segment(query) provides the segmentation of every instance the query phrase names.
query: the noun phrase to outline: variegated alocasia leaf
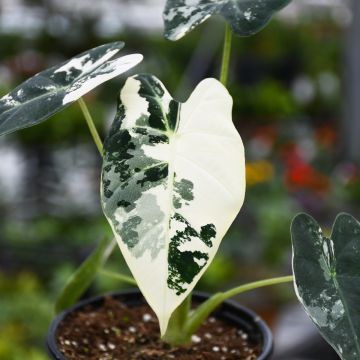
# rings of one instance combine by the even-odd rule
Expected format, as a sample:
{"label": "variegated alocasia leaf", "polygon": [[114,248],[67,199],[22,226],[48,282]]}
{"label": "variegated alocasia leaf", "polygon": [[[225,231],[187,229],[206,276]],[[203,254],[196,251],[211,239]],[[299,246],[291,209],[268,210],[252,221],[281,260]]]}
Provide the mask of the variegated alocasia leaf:
{"label": "variegated alocasia leaf", "polygon": [[228,21],[234,33],[240,36],[248,36],[254,34],[263,28],[269,21],[274,14],[288,4],[292,0],[167,0],[163,16],[165,25],[165,37],[170,40],[177,40],[181,38],[207,19],[213,15],[221,15]]}
{"label": "variegated alocasia leaf", "polygon": [[44,121],[52,115],[78,99],[85,94],[99,85],[125,72],[139,63],[142,59],[142,55],[138,54],[129,55],[113,59],[116,54],[124,47],[124,42],[114,42],[97,47],[83,53],[61,64],[48,69],[39,73],[26,81],[17,87],[11,92],[0,99],[0,135],[10,133],[17,130],[35,125]]}
{"label": "variegated alocasia leaf", "polygon": [[360,356],[360,313],[359,309],[360,299],[360,223],[349,214],[341,214],[336,218],[330,238],[324,237],[317,222],[311,217],[305,214],[299,214],[293,221],[291,230],[293,246],[293,265],[296,292],[306,311],[323,336],[334,348],[343,360],[358,360]]}
{"label": "variegated alocasia leaf", "polygon": [[198,85],[186,103],[179,103],[173,99],[160,81],[152,75],[138,75],[128,79],[121,92],[117,115],[104,145],[105,152],[102,173],[102,199],[104,212],[112,227],[124,256],[138,284],[148,302],[158,316],[162,334],[166,331],[170,315],[191,291],[213,258],[224,235],[242,206],[245,189],[244,151],[241,139],[232,122],[232,99],[227,90],[216,79],[206,79]]}

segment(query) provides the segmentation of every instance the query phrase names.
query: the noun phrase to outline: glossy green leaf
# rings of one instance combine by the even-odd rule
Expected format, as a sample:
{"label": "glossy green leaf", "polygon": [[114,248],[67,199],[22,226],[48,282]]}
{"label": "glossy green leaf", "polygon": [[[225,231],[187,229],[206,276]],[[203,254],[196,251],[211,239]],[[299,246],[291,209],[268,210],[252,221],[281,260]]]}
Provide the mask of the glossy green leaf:
{"label": "glossy green leaf", "polygon": [[323,336],[334,348],[343,360],[358,360],[360,356],[360,229],[360,223],[349,214],[341,214],[336,218],[330,238],[324,236],[317,222],[311,217],[305,214],[299,214],[293,221],[291,229],[293,246],[293,267],[295,279],[295,288],[298,296],[306,311]]}
{"label": "glossy green leaf", "polygon": [[115,240],[105,237],[99,244],[98,246],[73,274],[69,279],[57,300],[55,306],[56,313],[60,312],[64,310],[75,303],[91,284],[100,268],[101,268],[111,254],[115,244]]}
{"label": "glossy green leaf", "polygon": [[118,112],[104,146],[105,151],[102,175],[102,200],[104,212],[110,223],[123,254],[143,294],[159,318],[162,335],[165,331],[169,318],[176,307],[180,305],[193,288],[212,260],[224,235],[242,206],[245,190],[245,165],[242,141],[232,122],[232,99],[225,87],[216,79],[205,79],[197,87],[185,103],[179,103],[172,98],[162,83],[154,76],[145,74],[129,78],[121,91]]}
{"label": "glossy green leaf", "polygon": [[97,47],[78,55],[67,61],[39,73],[26,81],[17,87],[11,92],[0,99],[0,136],[14,131],[41,123],[54,114],[78,99],[102,83],[107,81],[125,72],[139,63],[142,59],[142,55],[138,54],[127,55],[122,57],[113,58],[124,46],[124,42],[114,42]]}
{"label": "glossy green leaf", "polygon": [[170,40],[177,40],[181,38],[207,19],[213,15],[222,15],[230,25],[234,33],[240,36],[248,36],[254,34],[262,29],[269,21],[274,14],[288,4],[292,0],[197,0],[167,0],[163,16],[165,25],[165,37]]}

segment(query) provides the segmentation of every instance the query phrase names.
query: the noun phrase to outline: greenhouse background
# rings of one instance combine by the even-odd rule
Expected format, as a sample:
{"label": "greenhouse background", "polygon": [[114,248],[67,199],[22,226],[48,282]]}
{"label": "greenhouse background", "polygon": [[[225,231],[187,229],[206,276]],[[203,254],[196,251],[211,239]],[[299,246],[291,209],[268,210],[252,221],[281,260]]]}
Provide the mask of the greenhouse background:
{"label": "greenhouse background", "polygon": [[[356,0],[294,0],[260,34],[247,38],[235,38],[228,86],[234,99],[234,122],[247,148],[247,191],[244,207],[223,241],[219,253],[196,289],[212,292],[257,279],[291,273],[291,247],[289,227],[292,218],[297,212],[305,211],[317,218],[324,228],[329,229],[337,213],[345,210],[360,219],[360,102],[357,97],[360,92],[360,3]],[[101,160],[92,142],[78,106],[74,104],[42,125],[0,138],[0,360],[47,360],[44,344],[45,333],[53,315],[53,303],[68,277],[93,249],[103,234],[111,231],[102,214],[99,197],[99,181]],[[169,42],[162,37],[163,24],[161,16],[165,0],[103,0],[99,1],[79,0],[0,0],[0,96],[4,95],[20,82],[40,71],[80,52],[106,42],[122,40],[126,43],[125,52],[141,52],[146,59],[135,71],[154,73],[180,101],[186,100],[194,86],[204,77],[218,77],[224,24],[220,17],[210,20],[179,42]],[[322,340],[298,304],[292,286],[283,285],[242,295],[239,300],[261,314],[273,327],[276,344],[274,360],[303,360],[338,359]],[[120,77],[98,88],[85,97],[103,137],[115,114],[116,96],[125,78]],[[127,286],[99,275],[86,296]],[[111,260],[110,268],[128,271],[119,251]]]}

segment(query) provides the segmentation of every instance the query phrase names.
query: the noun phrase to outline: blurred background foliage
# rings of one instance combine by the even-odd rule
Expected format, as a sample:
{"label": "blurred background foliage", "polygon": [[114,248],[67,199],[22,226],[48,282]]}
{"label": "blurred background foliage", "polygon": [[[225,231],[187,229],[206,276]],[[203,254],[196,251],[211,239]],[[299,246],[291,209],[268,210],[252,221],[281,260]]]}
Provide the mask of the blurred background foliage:
{"label": "blurred background foliage", "polygon": [[[226,288],[241,282],[290,273],[291,253],[289,231],[291,218],[299,211],[306,211],[328,226],[338,211],[347,211],[358,216],[360,203],[360,173],[358,164],[347,157],[342,151],[341,124],[343,120],[344,24],[329,11],[323,9],[317,13],[278,18],[255,37],[234,39],[229,88],[234,98],[234,121],[244,141],[247,154],[247,191],[245,205],[224,240],[218,255],[197,288],[211,291]],[[42,125],[0,138],[0,360],[45,360],[44,341],[46,331],[53,314],[53,302],[69,275],[91,251],[104,233],[111,233],[99,206],[99,178],[101,162],[78,106],[74,104]],[[218,76],[224,22],[214,19],[177,43],[165,42],[158,27],[151,31],[128,24],[110,34],[99,32],[99,15],[65,10],[56,1],[20,0],[16,4],[26,9],[41,10],[43,18],[36,23],[36,31],[12,30],[0,25],[0,95],[4,95],[23,80],[41,70],[89,48],[115,40],[126,41],[125,51],[144,53],[145,61],[134,71],[153,73],[163,80],[169,91],[185,101],[193,87],[205,76]],[[121,78],[108,82],[85,98],[103,138],[115,113],[118,92],[125,79]],[[293,297],[290,287],[287,292],[271,289],[263,296],[251,294],[241,300],[266,311]],[[87,295],[119,289],[125,285],[99,276]],[[108,265],[109,269],[128,271],[118,251]],[[118,6],[130,3],[118,0]]]}

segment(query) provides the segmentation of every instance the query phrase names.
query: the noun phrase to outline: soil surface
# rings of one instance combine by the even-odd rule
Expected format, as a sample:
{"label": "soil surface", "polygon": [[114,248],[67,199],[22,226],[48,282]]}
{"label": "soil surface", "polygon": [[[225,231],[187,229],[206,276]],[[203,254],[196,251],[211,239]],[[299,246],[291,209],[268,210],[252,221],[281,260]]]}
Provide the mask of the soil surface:
{"label": "soil surface", "polygon": [[58,345],[60,350],[68,360],[156,360],[160,359],[193,360],[256,360],[261,350],[259,344],[251,344],[246,333],[213,317],[209,318],[192,338],[192,344],[186,347],[171,347],[159,339],[159,328],[157,318],[147,305],[132,307],[123,304],[109,296],[104,302],[103,306],[95,308],[90,306],[85,307],[82,311],[72,313],[60,324],[57,334]]}

